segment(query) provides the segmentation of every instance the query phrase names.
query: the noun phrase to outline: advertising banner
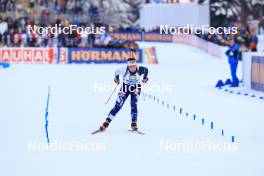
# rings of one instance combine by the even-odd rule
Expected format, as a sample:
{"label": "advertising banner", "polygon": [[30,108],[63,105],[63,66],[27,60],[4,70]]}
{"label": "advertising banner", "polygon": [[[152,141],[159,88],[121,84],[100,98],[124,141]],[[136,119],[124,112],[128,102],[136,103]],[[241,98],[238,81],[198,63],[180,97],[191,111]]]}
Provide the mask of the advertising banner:
{"label": "advertising banner", "polygon": [[144,33],[144,41],[155,42],[173,42],[173,35],[166,34],[152,33]]}
{"label": "advertising banner", "polygon": [[264,91],[264,56],[252,56],[251,71],[251,88],[255,90],[262,91]]}
{"label": "advertising banner", "polygon": [[26,48],[1,48],[0,51],[0,62],[11,63],[47,63],[51,64],[51,63],[55,62],[54,54],[54,50],[51,48],[32,48],[28,47]]}
{"label": "advertising banner", "polygon": [[141,41],[143,40],[142,33],[137,32],[135,33],[124,33],[120,32],[122,33],[109,33],[110,36],[114,39],[120,40],[135,41]]}
{"label": "advertising banner", "polygon": [[144,57],[143,55],[144,59],[144,63],[151,64],[158,64],[158,60],[157,58],[156,51],[155,47],[152,47],[148,48],[144,48]]}
{"label": "advertising banner", "polygon": [[[69,48],[68,51],[68,63],[96,63],[100,64],[105,63],[126,63],[129,56],[129,49],[118,49],[100,48]],[[136,49],[136,53],[134,57],[135,57],[138,63],[142,63],[143,58],[141,49]]]}
{"label": "advertising banner", "polygon": [[109,33],[110,36],[114,39],[120,40],[135,41],[139,41],[156,42],[173,42],[173,36],[168,34],[161,34],[153,32],[141,32],[143,33],[137,32],[122,32],[118,33]]}

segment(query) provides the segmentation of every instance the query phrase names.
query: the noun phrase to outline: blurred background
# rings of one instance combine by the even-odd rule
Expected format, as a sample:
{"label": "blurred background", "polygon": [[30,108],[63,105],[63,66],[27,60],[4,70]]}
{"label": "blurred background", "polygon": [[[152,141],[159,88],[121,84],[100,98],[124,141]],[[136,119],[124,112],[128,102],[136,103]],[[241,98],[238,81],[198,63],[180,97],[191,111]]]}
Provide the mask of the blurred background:
{"label": "blurred background", "polygon": [[[68,47],[111,47],[118,48],[129,47],[133,41],[125,40],[118,40],[112,37],[109,33],[114,32],[159,32],[159,25],[151,24],[147,25],[142,22],[144,19],[151,20],[147,15],[151,15],[148,10],[151,6],[162,7],[159,9],[168,8],[163,6],[189,6],[198,7],[205,6],[206,9],[203,16],[199,16],[200,19],[207,18],[210,26],[216,27],[221,26],[225,27],[236,26],[239,28],[239,33],[235,36],[242,46],[242,49],[246,51],[255,51],[258,43],[257,35],[264,34],[264,1],[260,0],[234,0],[230,1],[224,0],[139,0],[103,0],[99,1],[95,0],[81,0],[79,1],[69,0],[0,0],[0,47],[18,47],[22,46],[35,47],[51,47],[55,46]],[[27,32],[26,26],[35,24],[41,26],[52,26],[55,24],[59,24],[67,26],[69,24],[75,24],[79,26],[106,26],[108,32],[105,36],[93,35],[83,35],[79,34],[67,35],[62,34],[57,36],[47,34],[43,35],[38,35]],[[225,40],[227,36],[223,35],[215,35],[206,34],[198,36],[202,39],[220,45],[225,45]],[[186,23],[190,24],[194,21],[187,21],[190,15],[196,13],[187,7],[185,19]],[[173,21],[169,26],[181,26],[177,21]],[[154,20],[158,20],[157,17],[152,16]],[[162,16],[162,13],[157,15]]]}

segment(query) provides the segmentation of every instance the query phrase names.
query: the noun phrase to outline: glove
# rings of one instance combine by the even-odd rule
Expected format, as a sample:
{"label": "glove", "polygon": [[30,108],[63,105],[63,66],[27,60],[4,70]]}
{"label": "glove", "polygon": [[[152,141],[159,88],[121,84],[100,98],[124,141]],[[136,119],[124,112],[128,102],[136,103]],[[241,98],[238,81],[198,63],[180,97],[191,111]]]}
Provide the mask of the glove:
{"label": "glove", "polygon": [[140,92],[138,91],[134,91],[134,95],[139,96],[140,94]]}
{"label": "glove", "polygon": [[148,79],[149,78],[143,78],[142,82],[145,84],[146,82],[147,84]]}
{"label": "glove", "polygon": [[120,84],[120,80],[118,79],[114,79],[114,81],[118,86]]}

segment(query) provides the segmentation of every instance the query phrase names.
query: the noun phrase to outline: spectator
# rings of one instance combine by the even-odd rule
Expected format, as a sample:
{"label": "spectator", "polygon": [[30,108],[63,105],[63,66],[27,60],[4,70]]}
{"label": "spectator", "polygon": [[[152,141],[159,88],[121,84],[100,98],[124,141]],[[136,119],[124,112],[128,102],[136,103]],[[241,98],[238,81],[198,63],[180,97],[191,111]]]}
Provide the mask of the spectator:
{"label": "spectator", "polygon": [[250,43],[249,48],[250,48],[252,52],[257,52],[257,48],[258,40],[257,36],[254,34],[252,34],[250,38]]}
{"label": "spectator", "polygon": [[35,0],[29,0],[29,6],[31,9],[34,8],[35,2]]}
{"label": "spectator", "polygon": [[232,81],[231,87],[238,87],[239,85],[239,79],[237,77],[237,69],[239,58],[240,57],[239,54],[240,54],[239,50],[239,46],[235,39],[231,38],[227,40],[227,41],[229,48],[226,52],[225,54],[227,55],[231,73]]}
{"label": "spectator", "polygon": [[263,17],[259,24],[259,28],[261,36],[262,35],[264,35],[264,17]]}

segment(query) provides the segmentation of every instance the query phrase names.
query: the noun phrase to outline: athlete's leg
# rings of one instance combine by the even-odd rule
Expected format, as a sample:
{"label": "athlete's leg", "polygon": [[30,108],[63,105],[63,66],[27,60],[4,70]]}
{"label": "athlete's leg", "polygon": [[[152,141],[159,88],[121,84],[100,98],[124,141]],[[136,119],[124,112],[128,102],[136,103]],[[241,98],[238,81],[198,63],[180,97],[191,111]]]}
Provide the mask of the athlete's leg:
{"label": "athlete's leg", "polygon": [[118,97],[116,101],[115,105],[110,112],[108,116],[111,120],[112,120],[122,107],[126,100],[129,94],[130,93],[121,91],[118,93]]}
{"label": "athlete's leg", "polygon": [[126,92],[121,91],[118,93],[118,97],[116,101],[115,105],[109,113],[107,119],[106,117],[106,121],[100,126],[100,130],[102,131],[106,129],[109,125],[111,121],[112,121],[115,116],[119,111],[121,109],[129,94],[128,92],[124,93]]}
{"label": "athlete's leg", "polygon": [[132,130],[137,130],[137,119],[138,113],[137,104],[140,93],[140,91],[135,92],[131,93],[131,119],[132,123],[131,121],[131,126]]}

